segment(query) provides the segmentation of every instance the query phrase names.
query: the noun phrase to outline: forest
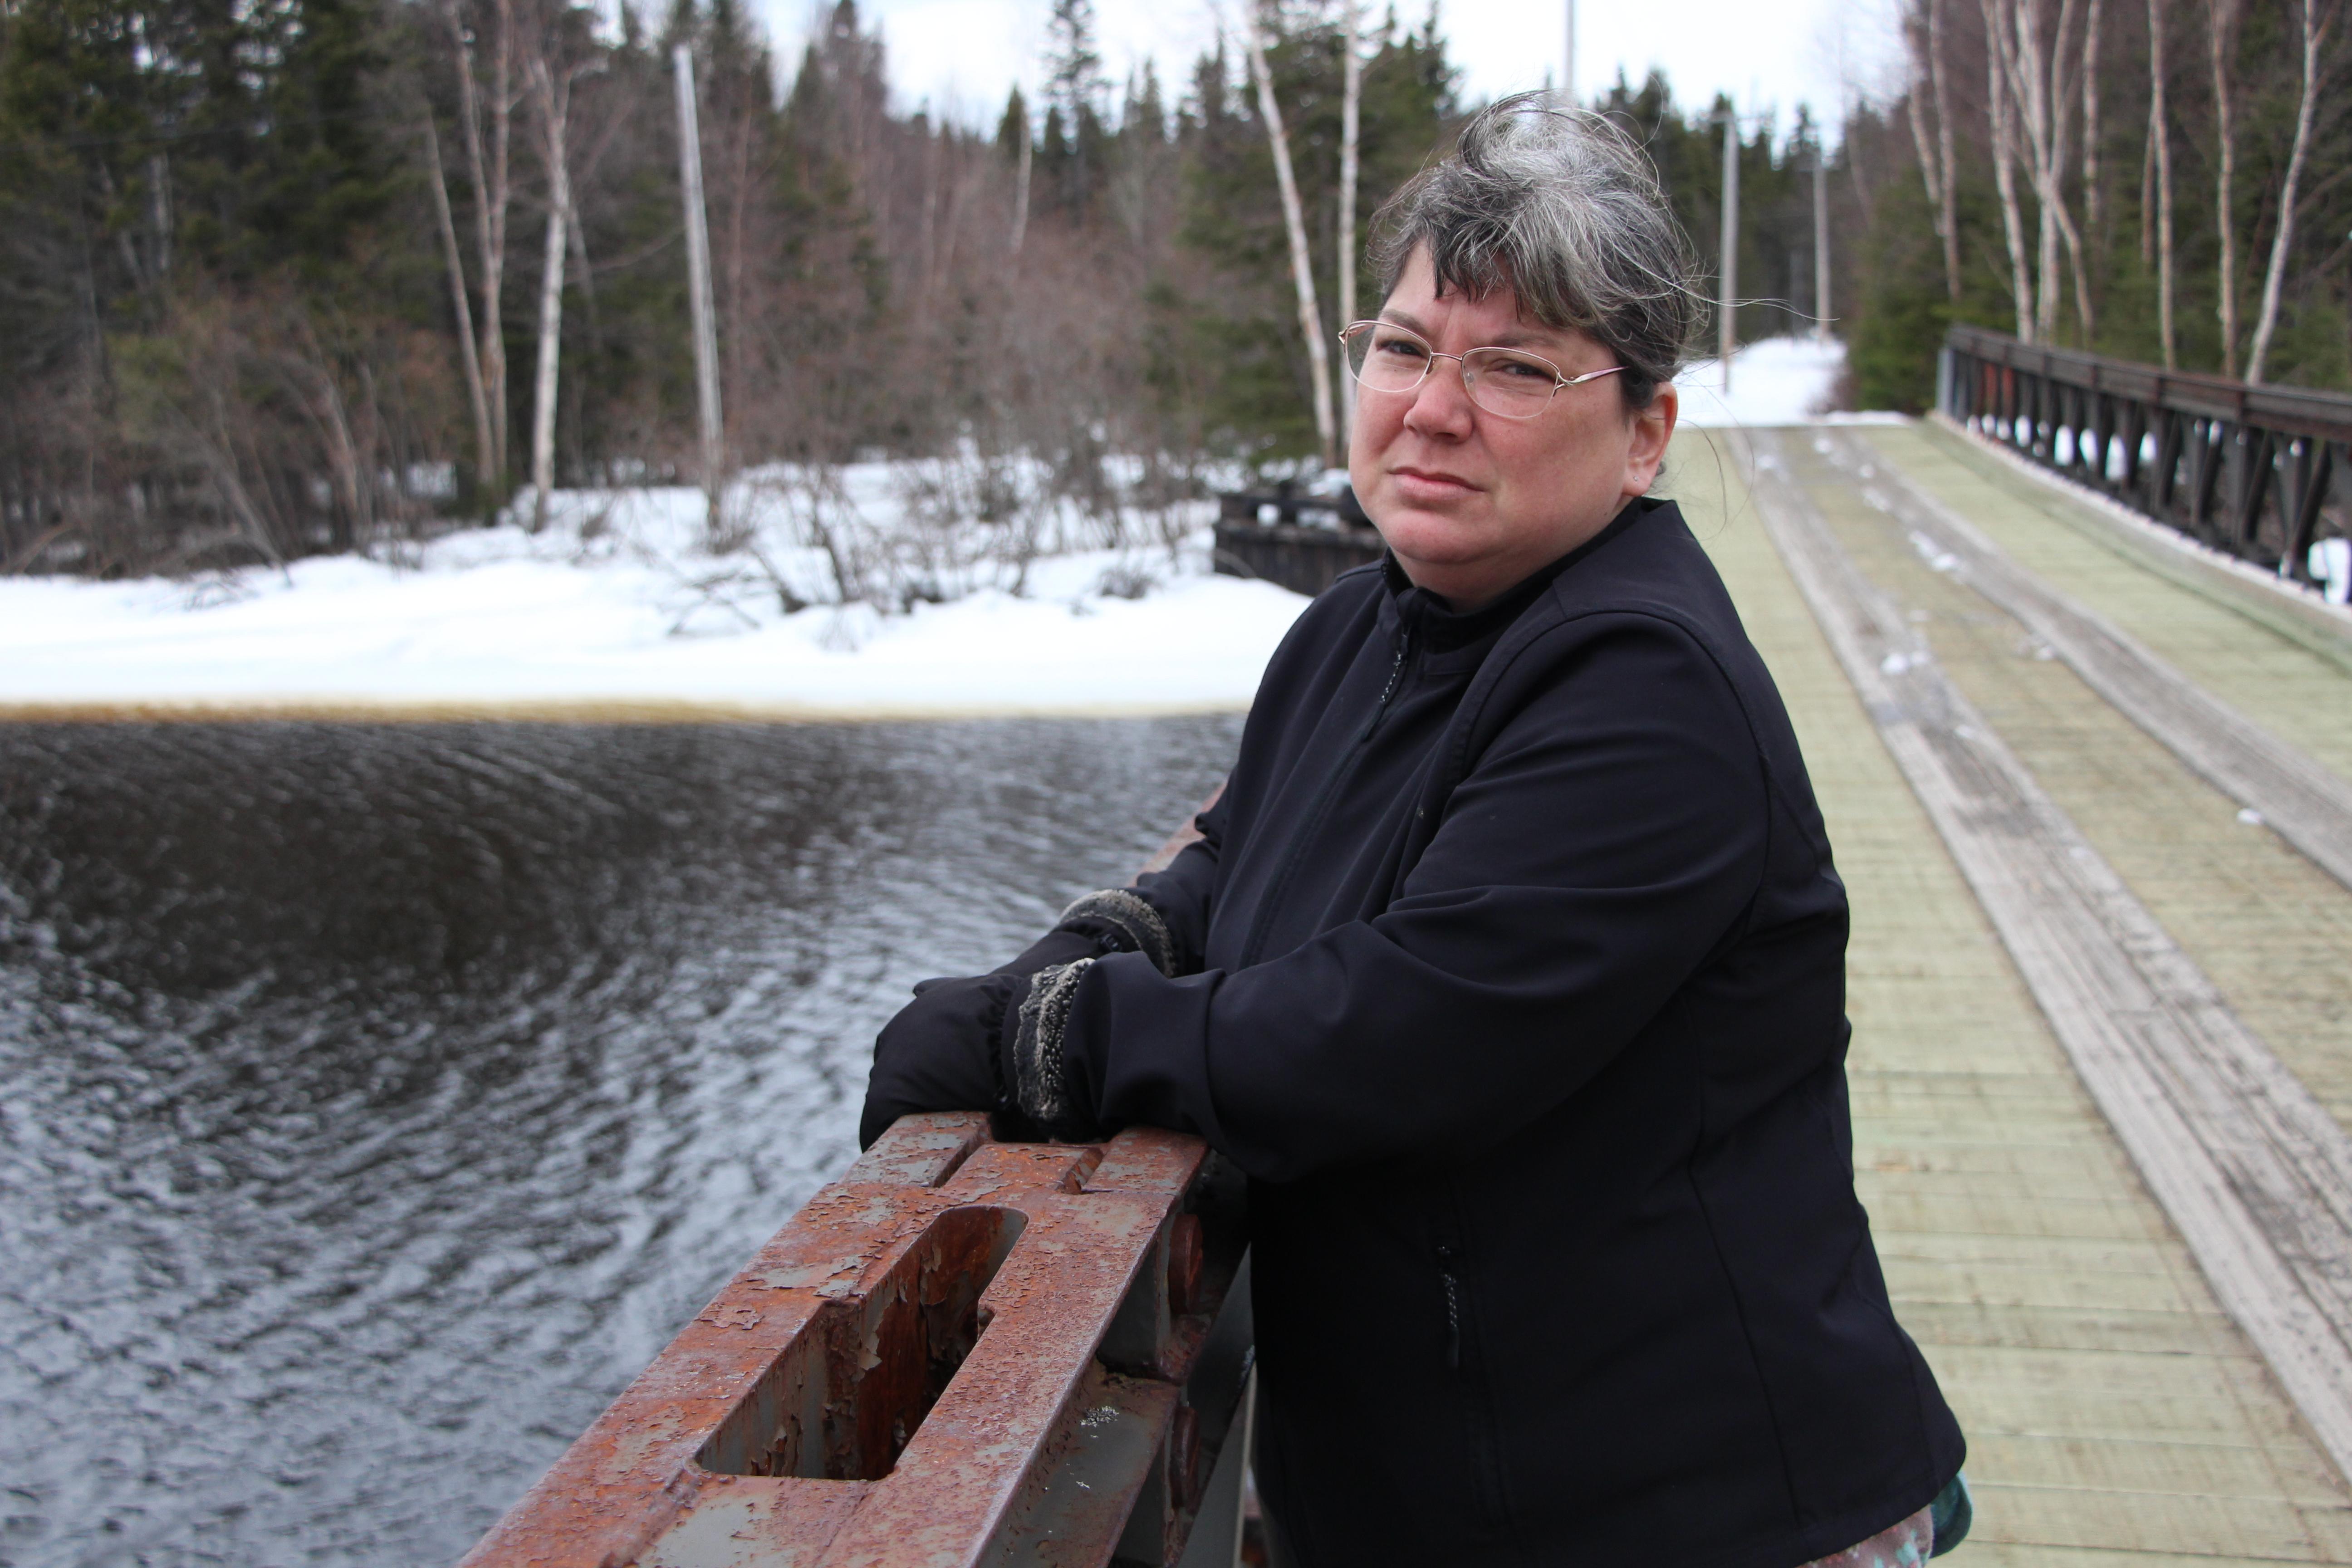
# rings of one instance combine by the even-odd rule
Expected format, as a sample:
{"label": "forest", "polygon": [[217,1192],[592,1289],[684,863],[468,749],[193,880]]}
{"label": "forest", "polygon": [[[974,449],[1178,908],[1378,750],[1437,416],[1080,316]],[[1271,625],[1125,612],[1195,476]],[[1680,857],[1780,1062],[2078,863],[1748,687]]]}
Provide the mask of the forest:
{"label": "forest", "polygon": [[[1202,494],[1215,474],[1310,465],[1332,452],[1345,403],[1327,346],[1340,322],[1374,308],[1364,243],[1380,206],[1468,113],[1436,8],[1413,17],[1338,0],[1265,0],[1181,81],[1107,74],[1088,0],[1054,0],[1038,103],[1013,91],[991,124],[961,124],[892,98],[880,30],[848,0],[818,10],[797,58],[780,60],[735,0],[676,0],[666,15],[520,0],[0,0],[0,572],[181,573],[379,546],[505,515],[534,525],[551,487],[703,482],[680,102],[691,102],[707,230],[719,468],[790,474],[821,494],[826,473],[853,459],[951,458],[939,516],[1016,531],[1041,495],[1118,529],[1125,509]],[[1858,95],[1835,121],[1739,120],[1739,338],[1812,328],[1816,192],[1831,205],[1831,328],[1848,343],[1850,403],[1919,409],[1945,325],[1958,320],[2158,363],[2326,387],[2352,385],[2347,123],[2330,96],[2343,59],[2330,0],[1905,0],[1906,77],[1889,101]],[[1646,144],[1702,258],[1718,254],[1727,102],[1683,108],[1658,76],[1592,101]],[[730,548],[724,508],[713,508],[710,548]]]}
{"label": "forest", "polygon": [[1932,346],[1950,321],[1989,325],[2026,340],[2258,382],[2352,390],[2352,119],[2346,114],[2341,0],[1904,0],[1906,75],[1895,102],[1860,107],[1844,126],[1858,218],[1846,335],[1854,395],[1867,405],[1916,408],[1932,396]]}

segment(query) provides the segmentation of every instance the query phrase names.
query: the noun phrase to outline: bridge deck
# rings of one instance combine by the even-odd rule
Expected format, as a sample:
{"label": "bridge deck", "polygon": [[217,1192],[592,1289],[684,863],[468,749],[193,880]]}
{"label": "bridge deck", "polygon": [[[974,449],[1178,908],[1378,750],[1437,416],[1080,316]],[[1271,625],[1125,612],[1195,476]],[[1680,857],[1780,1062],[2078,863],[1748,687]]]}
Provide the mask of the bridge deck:
{"label": "bridge deck", "polygon": [[[2271,1368],[2221,1309],[2201,1268],[2085,1089],[2051,1025],[1857,696],[1748,498],[1736,451],[1717,458],[1689,437],[1678,443],[1676,492],[1720,564],[1797,721],[1854,901],[1851,996],[1857,1169],[1901,1315],[1930,1359],[1969,1431],[1979,1518],[1966,1561],[2101,1568],[2231,1561],[2352,1563],[2352,1492]],[[1990,535],[2019,564],[2125,629],[2240,712],[2340,774],[2352,776],[2352,662],[2103,546],[2087,518],[2060,519],[2069,503],[1937,429],[1791,432],[1779,440],[1790,471],[1866,579],[1901,605],[1949,677],[2252,1028],[2341,1122],[2352,1117],[2352,896],[2111,708],[2011,617],[1934,562],[1870,493],[1878,474],[1895,470]]]}

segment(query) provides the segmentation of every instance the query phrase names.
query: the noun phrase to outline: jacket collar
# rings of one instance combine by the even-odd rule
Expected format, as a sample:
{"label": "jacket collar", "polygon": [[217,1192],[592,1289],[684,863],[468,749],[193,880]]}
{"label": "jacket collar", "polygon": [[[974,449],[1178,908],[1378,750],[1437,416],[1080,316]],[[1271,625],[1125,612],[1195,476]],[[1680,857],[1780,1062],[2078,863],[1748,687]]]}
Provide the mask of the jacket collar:
{"label": "jacket collar", "polygon": [[1418,644],[1432,654],[1444,654],[1488,644],[1524,613],[1563,573],[1635,525],[1639,520],[1670,502],[1659,497],[1636,497],[1594,537],[1530,574],[1493,603],[1469,613],[1453,611],[1440,597],[1411,583],[1391,552],[1384,552],[1381,564],[1389,601],[1381,619],[1409,627]]}

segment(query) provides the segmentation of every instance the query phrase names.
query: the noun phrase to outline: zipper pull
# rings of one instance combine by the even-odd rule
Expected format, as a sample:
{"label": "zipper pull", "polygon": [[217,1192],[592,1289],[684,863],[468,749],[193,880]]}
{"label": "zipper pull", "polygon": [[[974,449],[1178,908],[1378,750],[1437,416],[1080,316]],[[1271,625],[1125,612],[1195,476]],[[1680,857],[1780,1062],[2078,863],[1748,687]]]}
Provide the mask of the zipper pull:
{"label": "zipper pull", "polygon": [[1400,686],[1410,649],[1411,633],[1409,627],[1401,630],[1396,650],[1385,687],[1376,704],[1375,710],[1360,741],[1370,739]]}

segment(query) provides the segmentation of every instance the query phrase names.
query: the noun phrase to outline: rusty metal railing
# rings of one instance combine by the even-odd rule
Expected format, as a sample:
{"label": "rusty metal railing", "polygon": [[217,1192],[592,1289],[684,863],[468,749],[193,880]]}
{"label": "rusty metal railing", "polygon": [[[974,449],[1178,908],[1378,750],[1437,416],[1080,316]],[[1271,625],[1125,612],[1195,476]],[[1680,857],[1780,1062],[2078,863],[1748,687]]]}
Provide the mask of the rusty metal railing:
{"label": "rusty metal railing", "polygon": [[992,1142],[982,1114],[906,1117],[782,1229],[464,1560],[465,1568],[943,1568],[971,1564],[1196,1564],[1232,1568],[1239,1533],[1246,1380],[1251,1354],[1239,1177],[1193,1137],[1133,1129],[1096,1146]]}
{"label": "rusty metal railing", "polygon": [[2311,580],[2310,548],[2316,539],[2350,532],[2347,508],[2335,500],[2338,477],[2352,468],[2352,396],[2172,371],[2089,353],[2025,344],[1999,332],[1957,325],[1949,329],[1938,369],[1938,407],[1955,420],[2211,546],[2306,583]]}

